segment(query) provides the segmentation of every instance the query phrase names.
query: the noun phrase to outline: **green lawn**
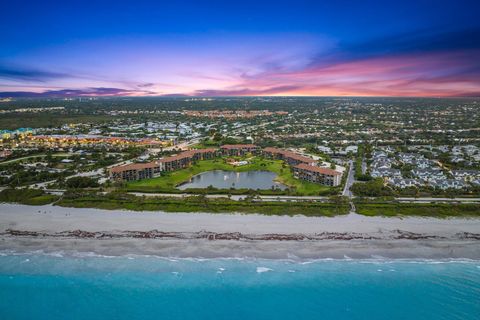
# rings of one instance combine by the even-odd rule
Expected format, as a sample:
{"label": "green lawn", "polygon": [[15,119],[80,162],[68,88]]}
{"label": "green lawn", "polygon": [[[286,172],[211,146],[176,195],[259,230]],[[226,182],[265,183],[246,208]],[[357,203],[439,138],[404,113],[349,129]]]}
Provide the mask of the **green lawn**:
{"label": "green lawn", "polygon": [[22,204],[33,205],[45,205],[56,201],[59,197],[55,195],[47,194],[44,191],[35,189],[5,189],[0,192],[0,202],[18,203]]}
{"label": "green lawn", "polygon": [[262,170],[274,172],[278,175],[277,181],[286,185],[293,189],[297,194],[306,195],[326,195],[334,193],[335,189],[330,187],[304,181],[294,178],[289,166],[284,164],[282,160],[270,160],[257,157],[253,157],[248,160],[250,164],[242,166],[234,166],[227,163],[222,158],[211,160],[206,160],[200,161],[188,168],[168,173],[160,177],[131,182],[127,186],[127,190],[134,191],[180,192],[175,187],[180,184],[187,181],[193,176],[203,172],[215,170],[221,170],[241,172],[256,170]]}
{"label": "green lawn", "polygon": [[52,203],[59,199],[59,197],[55,195],[48,194],[44,194],[46,195],[43,195],[31,198],[24,201],[23,204],[32,205],[44,205]]}

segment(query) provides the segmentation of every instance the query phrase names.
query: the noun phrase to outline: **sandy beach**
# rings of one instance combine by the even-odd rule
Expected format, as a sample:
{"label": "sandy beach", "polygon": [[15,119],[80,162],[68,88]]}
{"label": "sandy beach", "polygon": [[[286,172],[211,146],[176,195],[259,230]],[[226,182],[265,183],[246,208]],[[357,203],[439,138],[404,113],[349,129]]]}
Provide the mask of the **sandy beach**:
{"label": "sandy beach", "polygon": [[400,258],[427,259],[456,258],[480,259],[480,219],[387,218],[362,216],[353,214],[331,218],[324,218],[229,214],[138,212],[67,208],[52,206],[30,206],[7,204],[0,204],[0,250],[20,252],[40,251],[47,253],[85,254],[90,253],[105,255],[155,255],[169,257],[194,257],[199,258],[238,257],[279,258],[283,259],[350,258]]}

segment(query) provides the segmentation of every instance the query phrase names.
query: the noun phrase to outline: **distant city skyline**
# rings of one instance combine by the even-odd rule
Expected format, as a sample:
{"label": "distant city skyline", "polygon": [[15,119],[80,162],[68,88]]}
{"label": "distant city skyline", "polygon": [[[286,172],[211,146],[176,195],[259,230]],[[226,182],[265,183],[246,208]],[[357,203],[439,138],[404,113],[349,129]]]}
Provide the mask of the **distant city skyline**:
{"label": "distant city skyline", "polygon": [[186,1],[179,3],[155,1],[80,3],[3,2],[0,6],[2,17],[0,21],[0,97],[139,96],[284,96],[384,96],[465,97],[480,96],[480,22],[477,17],[480,7],[479,1],[421,1],[339,1],[335,3],[320,1],[206,1],[202,2]]}

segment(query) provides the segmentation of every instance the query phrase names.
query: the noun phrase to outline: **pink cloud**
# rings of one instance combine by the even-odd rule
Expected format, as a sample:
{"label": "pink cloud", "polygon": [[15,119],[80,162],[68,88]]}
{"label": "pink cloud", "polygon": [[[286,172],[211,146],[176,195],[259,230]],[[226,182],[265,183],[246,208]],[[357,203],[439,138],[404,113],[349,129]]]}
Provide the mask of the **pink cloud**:
{"label": "pink cloud", "polygon": [[480,51],[426,53],[372,58],[354,61],[341,61],[325,66],[310,66],[300,70],[286,71],[282,69],[273,69],[253,75],[241,76],[238,83],[222,89],[206,90],[197,90],[192,94],[233,95],[344,95],[367,96],[469,96],[480,91],[480,76],[475,68],[474,57],[480,57]]}

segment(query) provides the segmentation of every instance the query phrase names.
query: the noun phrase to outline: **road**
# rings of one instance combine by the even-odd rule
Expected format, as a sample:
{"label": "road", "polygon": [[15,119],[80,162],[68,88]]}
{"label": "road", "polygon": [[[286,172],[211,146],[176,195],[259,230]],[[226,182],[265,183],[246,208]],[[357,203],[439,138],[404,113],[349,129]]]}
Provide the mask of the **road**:
{"label": "road", "polygon": [[[421,203],[438,202],[450,202],[473,203],[480,203],[480,198],[436,198],[428,197],[416,198],[400,197],[398,198],[394,198],[394,201],[401,202]],[[276,196],[268,195],[262,195],[255,197],[264,201],[328,201],[330,197],[322,196],[292,196],[280,195]],[[177,197],[179,198],[193,196],[198,196],[201,194],[195,194],[179,193],[175,194],[165,193],[152,193],[132,192],[128,193],[136,196],[155,197]],[[227,194],[207,194],[206,197],[211,199],[218,198],[229,198]],[[248,195],[231,195],[229,199],[236,200],[244,200]],[[352,196],[352,200],[356,197]]]}
{"label": "road", "polygon": [[[328,201],[330,197],[320,196],[288,196],[280,195],[276,196],[266,195],[260,195],[255,197],[257,199],[263,201],[279,201],[283,202],[294,201]],[[199,196],[201,194],[176,193],[152,193],[132,192],[128,193],[136,196],[155,197],[170,197],[179,198],[195,196]],[[228,194],[208,194],[204,196],[209,199],[228,198],[232,200],[238,201],[246,199],[249,195],[233,195],[229,196]]]}
{"label": "road", "polygon": [[354,178],[354,168],[353,161],[351,160],[349,160],[349,170],[348,174],[342,195],[347,197],[352,198],[353,196],[352,192],[351,192],[350,188],[353,184],[355,179]]}
{"label": "road", "polygon": [[[442,198],[424,197],[418,198],[398,197],[393,199],[395,201],[409,203],[449,202],[474,203],[480,203],[480,198]],[[327,201],[330,197],[320,196],[307,196],[265,195],[261,195],[256,197],[259,201],[281,201],[285,202],[290,201]],[[354,196],[350,189],[355,181],[355,171],[353,161],[349,159],[349,169],[348,174],[344,188],[342,192],[342,196],[349,197],[353,213],[356,210],[353,202]],[[86,177],[103,176],[103,170],[115,166],[129,164],[135,160],[131,159],[117,163],[104,168],[86,172],[82,172],[66,177],[66,179],[79,176]],[[199,194],[187,194],[153,193],[131,192],[129,193],[137,196],[154,197],[178,197],[199,196]],[[246,195],[231,195],[230,197],[226,194],[210,194],[205,196],[210,199],[221,198],[229,198],[233,200],[239,201],[249,197]],[[170,150],[175,148],[184,149],[200,142],[202,138],[198,138],[173,146],[163,149]],[[29,188],[46,188],[48,184],[55,182],[56,180],[33,184]],[[48,192],[59,195],[63,194],[64,190],[45,190]],[[364,163],[363,161],[362,168]]]}
{"label": "road", "polygon": [[365,159],[366,158],[362,158],[362,174],[366,174],[367,169],[367,165]]}
{"label": "road", "polygon": [[[80,172],[70,176],[65,177],[65,180],[75,177],[90,177],[101,176],[103,173],[104,168],[102,168],[94,170],[85,172]],[[50,180],[52,181],[48,181],[40,183],[36,183],[28,186],[30,188],[34,188],[38,189],[42,188],[46,188],[48,184],[56,182],[58,180]]]}

